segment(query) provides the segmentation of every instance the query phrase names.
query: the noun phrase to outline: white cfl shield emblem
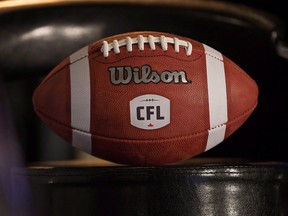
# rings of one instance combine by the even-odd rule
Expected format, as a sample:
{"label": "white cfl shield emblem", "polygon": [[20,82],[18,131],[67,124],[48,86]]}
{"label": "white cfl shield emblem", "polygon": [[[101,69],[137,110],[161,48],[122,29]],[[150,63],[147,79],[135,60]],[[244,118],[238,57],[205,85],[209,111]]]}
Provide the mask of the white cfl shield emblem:
{"label": "white cfl shield emblem", "polygon": [[130,115],[131,125],[138,128],[148,130],[152,130],[161,128],[169,124],[170,122],[170,100],[162,96],[153,94],[148,94],[140,96],[139,96],[130,101]]}

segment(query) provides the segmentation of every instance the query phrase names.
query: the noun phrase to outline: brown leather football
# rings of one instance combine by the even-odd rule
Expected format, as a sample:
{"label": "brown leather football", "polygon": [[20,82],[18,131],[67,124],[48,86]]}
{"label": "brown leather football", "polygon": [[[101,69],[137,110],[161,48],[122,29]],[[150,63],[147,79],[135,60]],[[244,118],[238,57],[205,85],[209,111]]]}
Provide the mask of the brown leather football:
{"label": "brown leather football", "polygon": [[238,66],[218,51],[204,44],[188,38],[167,33],[155,32],[132,32],[113,36],[98,41],[85,47],[68,57],[52,70],[36,89],[33,97],[34,109],[39,116],[53,131],[75,147],[98,157],[118,163],[138,165],[165,164],[178,162],[192,157],[208,150],[220,143],[238,129],[251,114],[257,105],[258,97],[258,88],[256,83]]}

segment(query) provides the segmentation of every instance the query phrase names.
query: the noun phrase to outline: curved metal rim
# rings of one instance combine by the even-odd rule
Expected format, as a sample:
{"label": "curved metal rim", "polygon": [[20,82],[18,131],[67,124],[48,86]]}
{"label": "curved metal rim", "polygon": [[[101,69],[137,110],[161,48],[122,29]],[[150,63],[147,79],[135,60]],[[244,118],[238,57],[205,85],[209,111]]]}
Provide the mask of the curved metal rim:
{"label": "curved metal rim", "polygon": [[279,56],[288,60],[287,42],[283,42],[285,37],[285,22],[275,15],[268,12],[264,11],[238,3],[228,2],[224,0],[220,1],[210,0],[139,0],[40,0],[10,0],[8,1],[0,1],[0,15],[3,14],[20,10],[30,9],[42,7],[72,6],[90,4],[106,4],[117,5],[121,4],[130,5],[161,6],[182,7],[192,8],[200,11],[213,12],[216,14],[230,16],[245,20],[250,25],[265,31],[271,32],[271,41],[276,47],[276,51]]}
{"label": "curved metal rim", "polygon": [[[205,1],[201,0],[41,0],[43,1],[35,0],[13,0],[7,1],[0,2],[0,13],[3,13],[23,9],[40,7],[51,6],[56,6],[84,4],[130,4],[141,5],[176,6],[189,7],[201,10],[216,11],[227,14],[232,14],[238,17],[247,18],[255,24],[265,30],[272,31],[277,28],[282,21],[277,17],[273,15],[263,11],[243,5],[229,2],[221,1],[215,1],[209,0]],[[243,15],[243,10],[245,12]]]}

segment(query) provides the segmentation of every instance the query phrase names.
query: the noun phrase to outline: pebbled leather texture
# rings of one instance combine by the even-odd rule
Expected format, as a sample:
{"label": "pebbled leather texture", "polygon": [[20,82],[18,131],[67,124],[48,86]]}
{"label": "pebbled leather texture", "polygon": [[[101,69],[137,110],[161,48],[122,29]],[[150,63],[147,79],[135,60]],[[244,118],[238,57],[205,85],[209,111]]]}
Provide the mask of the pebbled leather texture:
{"label": "pebbled leather texture", "polygon": [[33,197],[32,205],[37,215],[49,216],[74,215],[99,215],[104,216],[108,215],[143,216],[149,215],[182,216],[232,216],[236,215],[247,216],[277,216],[288,215],[288,164],[278,163],[254,163],[238,162],[233,164],[225,163],[211,163],[206,159],[201,159],[200,162],[195,159],[186,164],[155,167],[102,166],[93,165],[69,166],[57,163],[34,166],[27,168],[17,168],[12,171],[12,181],[16,196],[22,192],[21,181],[28,177]]}

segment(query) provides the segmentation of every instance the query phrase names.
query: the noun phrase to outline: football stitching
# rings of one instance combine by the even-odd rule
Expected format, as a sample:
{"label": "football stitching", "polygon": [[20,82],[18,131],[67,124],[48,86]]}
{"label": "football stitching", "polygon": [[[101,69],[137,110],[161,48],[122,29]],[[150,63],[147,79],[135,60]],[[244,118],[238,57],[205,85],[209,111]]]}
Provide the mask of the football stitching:
{"label": "football stitching", "polygon": [[[49,80],[57,74],[63,69],[68,67],[73,64],[79,61],[84,58],[88,57],[95,53],[97,53],[97,50],[94,51],[94,52],[83,56],[78,58],[66,65],[65,65],[62,67],[56,72],[46,80],[42,83],[43,85]],[[233,66],[234,70],[235,69],[242,74],[251,81],[255,84],[256,84],[254,80],[247,74],[240,69],[238,65],[237,65],[228,58],[226,58],[227,60],[226,62]],[[190,62],[195,61],[202,57],[202,55],[198,53],[196,53],[200,56],[198,58],[191,60],[185,60],[176,58],[172,56],[162,55],[157,56],[157,57],[160,57],[162,56],[174,58],[174,59],[186,62]],[[211,53],[203,51],[204,50],[199,50],[199,51],[216,59],[219,61],[224,62],[224,61]],[[99,55],[92,59],[93,60],[104,64],[108,64],[112,62],[105,63],[95,59],[96,58],[100,56],[101,55]],[[134,57],[132,56],[130,57],[126,57],[112,63],[115,63],[124,59]],[[156,56],[134,56],[135,57],[156,57]],[[193,53],[195,53],[194,51]]]}
{"label": "football stitching", "polygon": [[116,63],[126,59],[133,58],[144,58],[148,57],[146,58],[159,57],[167,57],[177,60],[184,62],[193,62],[199,60],[202,56],[202,55],[197,53],[199,56],[196,58],[190,60],[186,60],[179,58],[177,58],[173,56],[163,55],[150,55],[144,56],[136,55],[124,57],[116,61],[112,61],[106,62],[95,59],[100,56],[100,55],[93,58],[92,60],[96,62],[98,62],[102,64],[107,64]]}

